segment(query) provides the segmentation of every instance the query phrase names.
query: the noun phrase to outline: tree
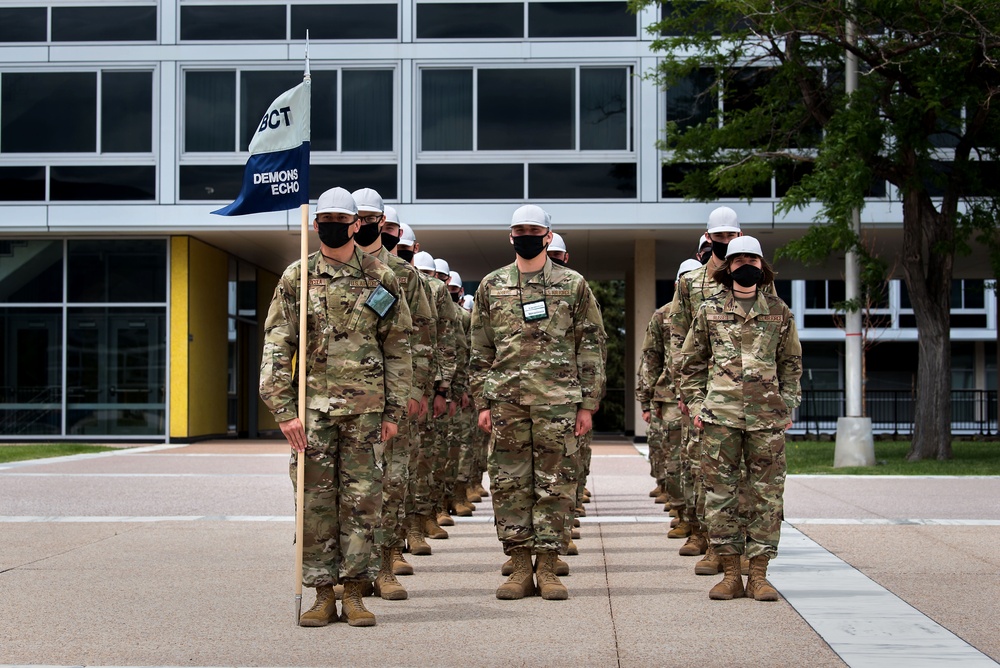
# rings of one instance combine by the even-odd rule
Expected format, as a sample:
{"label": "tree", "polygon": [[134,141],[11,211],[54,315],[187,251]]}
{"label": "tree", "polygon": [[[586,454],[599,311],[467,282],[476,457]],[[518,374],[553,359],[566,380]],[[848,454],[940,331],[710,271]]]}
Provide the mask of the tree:
{"label": "tree", "polygon": [[624,397],[625,377],[625,282],[620,280],[588,282],[601,308],[607,340],[606,384],[608,392],[601,402],[600,409],[594,416],[594,431],[603,431],[622,432],[625,428],[625,401]]}
{"label": "tree", "polygon": [[[808,262],[824,259],[830,252],[853,250],[861,256],[863,272],[877,269],[877,262],[850,227],[850,211],[864,206],[865,197],[891,184],[903,212],[903,243],[899,265],[912,302],[919,335],[918,387],[911,459],[951,458],[951,415],[950,294],[955,257],[969,253],[973,239],[996,250],[997,196],[1000,192],[998,156],[1000,122],[993,98],[1000,90],[997,56],[1000,52],[1000,4],[992,0],[939,0],[916,3],[909,0],[688,0],[630,0],[632,11],[663,4],[662,20],[648,30],[658,36],[652,47],[664,56],[654,75],[667,87],[668,125],[662,148],[668,150],[677,188],[685,197],[709,200],[724,195],[751,198],[774,176],[785,191],[777,208],[780,214],[818,202],[822,211],[805,238],[782,249],[782,254]],[[845,52],[849,49],[858,57],[860,74],[857,91],[848,99],[844,89]],[[847,23],[858,26],[856,44],[847,38]]]}

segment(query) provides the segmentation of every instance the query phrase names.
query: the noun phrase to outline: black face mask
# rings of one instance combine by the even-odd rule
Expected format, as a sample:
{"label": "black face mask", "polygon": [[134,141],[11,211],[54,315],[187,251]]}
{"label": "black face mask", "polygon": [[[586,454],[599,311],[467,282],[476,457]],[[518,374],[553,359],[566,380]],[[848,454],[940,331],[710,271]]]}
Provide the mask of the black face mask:
{"label": "black face mask", "polygon": [[746,264],[739,267],[731,272],[734,282],[745,288],[749,288],[757,286],[763,278],[763,270],[755,266]]}
{"label": "black face mask", "polygon": [[550,256],[549,258],[553,263],[558,265],[560,266],[567,267],[568,263],[566,261]]}
{"label": "black face mask", "polygon": [[707,264],[711,257],[712,253],[711,249],[706,249],[699,253],[695,258],[703,265]]}
{"label": "black face mask", "polygon": [[318,223],[318,235],[321,242],[325,245],[331,248],[340,248],[349,242],[353,237],[349,235],[349,231],[353,223],[340,223],[328,222],[328,223]]}
{"label": "black face mask", "polygon": [[453,302],[457,303],[459,302],[461,297],[461,293],[459,292],[449,292],[450,295]]}
{"label": "black face mask", "polygon": [[382,245],[386,248],[386,250],[391,252],[396,246],[400,239],[400,237],[390,234],[383,232],[381,234]]}
{"label": "black face mask", "polygon": [[405,249],[401,247],[397,253],[398,257],[408,263],[412,263],[415,252],[411,247]]}
{"label": "black face mask", "polygon": [[728,242],[721,242],[712,240],[712,253],[720,260],[725,260],[726,253],[728,249]]}
{"label": "black face mask", "polygon": [[527,235],[512,237],[514,247],[516,254],[526,260],[530,260],[538,256],[545,249],[545,236]]}
{"label": "black face mask", "polygon": [[379,238],[380,232],[378,223],[374,223],[370,224],[363,224],[355,235],[355,241],[363,247],[367,247],[375,243]]}

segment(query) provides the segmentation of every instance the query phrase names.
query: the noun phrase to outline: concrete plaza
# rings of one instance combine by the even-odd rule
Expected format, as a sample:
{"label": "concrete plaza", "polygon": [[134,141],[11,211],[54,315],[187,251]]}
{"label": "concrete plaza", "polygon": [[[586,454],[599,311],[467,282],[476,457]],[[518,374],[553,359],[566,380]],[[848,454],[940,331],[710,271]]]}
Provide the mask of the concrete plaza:
{"label": "concrete plaza", "polygon": [[[666,539],[668,515],[647,496],[652,484],[642,452],[626,442],[602,441],[595,446],[588,516],[583,521],[580,556],[570,557],[569,601],[498,601],[494,596],[503,557],[493,528],[489,499],[449,531],[450,539],[431,541],[433,556],[408,558],[417,574],[401,578],[411,597],[401,602],[366,599],[379,620],[375,628],[356,629],[340,623],[313,630],[293,625],[293,507],[285,444],[278,441],[221,441],[182,446],[157,446],[0,466],[0,665],[113,666],[456,666],[870,666],[995,665],[1000,656],[1000,478],[791,476],[786,487],[786,517],[779,558],[771,564],[771,579],[783,596],[778,603],[709,601],[707,591],[719,578],[694,576],[695,558],[677,556],[682,541]],[[312,590],[305,590],[304,608],[312,604]]]}

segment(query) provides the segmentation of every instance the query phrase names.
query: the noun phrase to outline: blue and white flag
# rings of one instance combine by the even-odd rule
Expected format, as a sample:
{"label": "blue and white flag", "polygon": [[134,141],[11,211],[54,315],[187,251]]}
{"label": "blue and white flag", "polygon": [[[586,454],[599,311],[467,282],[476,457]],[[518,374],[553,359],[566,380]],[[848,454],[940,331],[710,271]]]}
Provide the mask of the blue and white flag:
{"label": "blue and white flag", "polygon": [[234,202],[211,213],[228,216],[294,209],[308,202],[308,179],[310,148],[310,83],[308,79],[276,98],[262,119],[249,145],[251,156],[246,165],[241,192]]}

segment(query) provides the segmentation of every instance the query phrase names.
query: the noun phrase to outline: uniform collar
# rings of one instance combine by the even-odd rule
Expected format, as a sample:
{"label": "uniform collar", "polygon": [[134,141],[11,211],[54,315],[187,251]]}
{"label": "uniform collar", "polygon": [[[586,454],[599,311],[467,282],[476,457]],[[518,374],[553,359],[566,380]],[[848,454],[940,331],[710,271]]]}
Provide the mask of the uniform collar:
{"label": "uniform collar", "polygon": [[332,278],[336,278],[342,276],[355,276],[359,272],[363,273],[362,266],[362,253],[359,248],[355,246],[352,258],[348,264],[341,264],[335,261],[328,259],[321,251],[316,253],[314,257],[315,261],[310,267],[310,271],[322,275],[326,275]]}
{"label": "uniform collar", "polygon": [[724,311],[740,315],[746,319],[750,319],[760,315],[769,315],[770,312],[766,296],[758,285],[758,288],[755,301],[748,312],[744,312],[742,305],[732,290],[729,290],[729,295],[726,300]]}
{"label": "uniform collar", "polygon": [[[525,285],[532,285],[536,284],[541,285],[551,285],[555,265],[551,260],[547,258],[543,267],[540,271],[531,276]],[[519,287],[519,277],[524,275],[520,271],[515,262],[510,265],[510,270],[507,277],[507,287]]]}

